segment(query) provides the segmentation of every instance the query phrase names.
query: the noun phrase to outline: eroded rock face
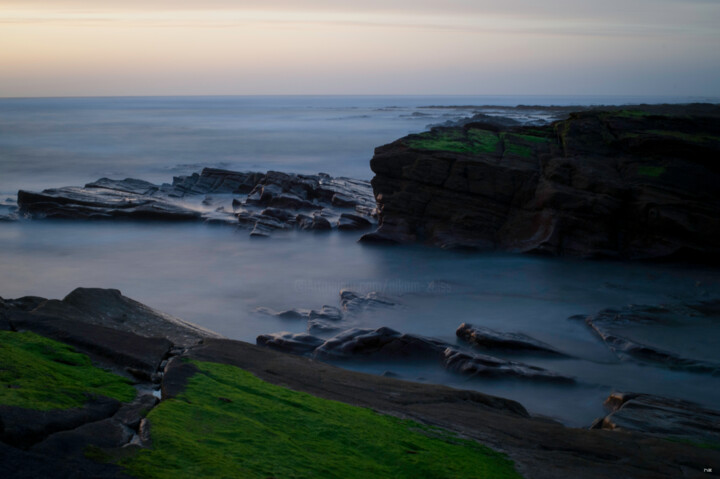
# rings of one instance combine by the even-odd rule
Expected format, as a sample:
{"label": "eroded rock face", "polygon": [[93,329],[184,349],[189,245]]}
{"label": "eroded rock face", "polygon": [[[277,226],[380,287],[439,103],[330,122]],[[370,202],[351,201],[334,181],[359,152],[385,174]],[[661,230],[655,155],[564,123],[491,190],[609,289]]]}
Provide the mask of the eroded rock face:
{"label": "eroded rock face", "polygon": [[67,187],[45,190],[39,193],[19,190],[17,202],[20,214],[33,218],[102,219],[118,218],[179,221],[199,221],[237,225],[247,228],[254,237],[268,237],[275,231],[294,228],[320,231],[334,228],[356,230],[370,228],[375,222],[375,203],[369,182],[347,178],[334,178],[324,174],[302,175],[270,171],[266,173],[233,171],[206,168],[199,174],[175,177],[172,184],[157,185],[138,179],[115,180],[103,178],[82,187]]}
{"label": "eroded rock face", "polygon": [[517,252],[588,257],[611,257],[635,259],[677,257],[717,261],[720,257],[720,171],[716,161],[720,154],[720,107],[708,105],[694,109],[694,117],[683,116],[682,105],[666,114],[647,114],[639,111],[581,112],[547,126],[501,128],[472,123],[460,128],[440,129],[407,137],[376,149],[370,166],[376,175],[371,182],[379,208],[380,229],[363,237],[362,241],[402,243],[420,241],[444,247],[495,249]]}
{"label": "eroded rock face", "polygon": [[471,345],[485,349],[494,349],[545,354],[561,356],[566,356],[565,354],[545,343],[521,333],[516,333],[498,332],[491,329],[465,323],[461,323],[456,332],[457,337],[471,344]]}
{"label": "eroded rock face", "polygon": [[706,408],[695,403],[653,395],[634,393],[612,393],[604,403],[611,413],[605,417],[597,421],[593,427],[598,429],[621,430],[631,430],[660,435],[664,437],[671,437],[684,439],[700,443],[720,444],[720,412]]}

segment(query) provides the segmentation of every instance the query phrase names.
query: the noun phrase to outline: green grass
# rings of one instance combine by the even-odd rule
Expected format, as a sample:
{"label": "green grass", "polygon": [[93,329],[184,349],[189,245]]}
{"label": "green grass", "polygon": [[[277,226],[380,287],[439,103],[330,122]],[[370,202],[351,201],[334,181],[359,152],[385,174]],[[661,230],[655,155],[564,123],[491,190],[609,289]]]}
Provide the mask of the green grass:
{"label": "green grass", "polygon": [[93,366],[86,355],[76,352],[70,346],[51,340],[30,332],[20,332],[0,331],[0,404],[40,410],[63,409],[82,406],[90,396],[100,395],[114,398],[123,401],[131,401],[135,396],[136,392],[126,379]]}
{"label": "green grass", "polygon": [[507,136],[513,138],[514,140],[518,140],[531,143],[546,143],[550,141],[550,138],[545,137],[526,134],[508,133]]}
{"label": "green grass", "polygon": [[148,414],[151,428],[152,448],[139,451],[135,457],[119,461],[132,474],[141,478],[294,478],[452,478],[521,478],[507,458],[478,443],[456,437],[445,431],[338,402],[322,399],[267,383],[236,367],[214,363],[193,362],[200,370],[189,381],[185,392],[176,398],[165,400]]}
{"label": "green grass", "polygon": [[650,116],[660,116],[662,115],[653,114],[640,110],[622,110],[610,113],[611,116],[615,116],[623,118],[637,119],[641,119]]}
{"label": "green grass", "polygon": [[494,153],[497,149],[499,138],[495,133],[486,130],[476,129],[472,129],[465,131],[461,129],[442,129],[411,136],[404,142],[411,148],[422,150],[447,151],[454,152],[475,154]]}

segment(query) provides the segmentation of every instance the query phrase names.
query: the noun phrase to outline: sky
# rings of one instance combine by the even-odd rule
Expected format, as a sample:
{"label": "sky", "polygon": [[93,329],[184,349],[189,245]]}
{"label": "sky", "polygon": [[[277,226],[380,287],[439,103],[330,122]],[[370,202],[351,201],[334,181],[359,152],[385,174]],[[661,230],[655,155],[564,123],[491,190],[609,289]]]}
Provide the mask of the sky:
{"label": "sky", "polygon": [[155,95],[348,94],[525,95],[627,95],[720,96],[720,0],[365,0],[359,1],[335,0],[0,0],[0,97]]}

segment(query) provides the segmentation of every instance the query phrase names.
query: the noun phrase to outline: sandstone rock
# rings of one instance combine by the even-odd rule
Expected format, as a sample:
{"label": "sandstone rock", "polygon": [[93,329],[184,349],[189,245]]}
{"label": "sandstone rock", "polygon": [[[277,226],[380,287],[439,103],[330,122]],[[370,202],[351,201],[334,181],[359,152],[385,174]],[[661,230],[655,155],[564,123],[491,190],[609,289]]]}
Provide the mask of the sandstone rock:
{"label": "sandstone rock", "polygon": [[486,328],[465,323],[462,323],[457,329],[456,334],[459,338],[475,346],[487,349],[500,349],[521,352],[528,352],[564,356],[566,355],[547,344],[521,333],[502,333]]}

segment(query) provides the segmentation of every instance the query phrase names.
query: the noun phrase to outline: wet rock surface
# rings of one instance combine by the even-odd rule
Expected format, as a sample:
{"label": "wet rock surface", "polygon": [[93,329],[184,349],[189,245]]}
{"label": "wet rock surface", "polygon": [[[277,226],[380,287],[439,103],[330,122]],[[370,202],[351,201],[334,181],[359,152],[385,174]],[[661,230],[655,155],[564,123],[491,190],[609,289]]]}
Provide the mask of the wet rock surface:
{"label": "wet rock surface", "polygon": [[[210,361],[240,367],[267,381],[321,397],[364,407],[446,428],[506,453],[515,461],[520,472],[529,479],[547,479],[559,477],[614,478],[618,477],[661,478],[687,477],[720,460],[718,451],[652,437],[621,424],[620,412],[627,411],[635,396],[615,412],[617,416],[608,422],[627,432],[573,429],[548,421],[531,418],[523,407],[515,401],[449,387],[409,382],[345,370],[310,358],[287,354],[237,341],[204,337],[201,342],[170,348],[168,358],[162,361],[157,372],[164,400],[179,395],[197,369],[188,360]],[[120,467],[91,461],[83,453],[89,445],[111,452],[118,446],[147,447],[152,441],[152,425],[144,416],[158,400],[147,392],[153,385],[141,382],[137,388],[142,391],[132,403],[124,404],[99,398],[100,404],[62,413],[69,416],[67,424],[59,426],[57,411],[51,413],[25,410],[21,408],[1,408],[0,462],[4,478],[48,477],[69,478],[87,477],[108,478],[126,478]],[[373,332],[347,335],[350,353],[363,351],[424,357],[431,352],[435,354],[447,345],[432,339],[408,336],[382,327],[373,338]],[[2,300],[3,312],[32,314],[45,300],[30,297],[19,300]],[[76,312],[78,324],[89,325],[88,318],[93,316],[93,308],[77,307],[55,321],[72,321],[71,312]],[[108,322],[106,326],[126,333],[142,315],[128,315],[126,322]],[[712,429],[715,416],[710,415],[707,424],[694,418],[700,428]],[[306,336],[303,341],[310,346],[325,344]],[[336,353],[342,351],[341,342],[329,349]],[[92,414],[87,411],[94,407],[99,410]],[[115,369],[128,365],[114,364]]]}
{"label": "wet rock surface", "polygon": [[138,179],[117,180],[102,178],[83,187],[68,187],[49,189],[41,192],[19,191],[17,201],[20,214],[29,218],[102,219],[120,218],[149,220],[192,221],[237,225],[250,230],[252,236],[267,237],[275,231],[294,228],[319,231],[332,229],[355,230],[366,229],[374,225],[375,203],[369,182],[347,178],[334,178],[324,174],[304,175],[276,172],[237,172],[206,167],[200,174],[175,177],[172,184],[157,185]]}
{"label": "wet rock surface", "polygon": [[633,360],[652,365],[685,371],[715,375],[720,374],[720,364],[709,361],[687,357],[673,351],[634,339],[627,331],[628,327],[639,325],[659,326],[665,323],[671,323],[677,315],[691,319],[703,317],[720,320],[720,312],[717,308],[718,301],[661,306],[632,305],[621,309],[606,309],[585,318],[585,322],[592,331],[622,360]]}
{"label": "wet rock surface", "polygon": [[531,380],[572,383],[574,379],[554,373],[542,368],[490,356],[460,351],[454,346],[439,340],[410,334],[404,334],[387,327],[375,329],[352,328],[341,332],[327,340],[305,333],[294,333],[284,332],[259,335],[256,344],[289,353],[303,355],[323,360],[361,360],[365,359],[398,361],[421,360],[439,363],[448,370],[470,376],[485,377],[508,377]]}
{"label": "wet rock surface", "polygon": [[474,346],[485,349],[492,349],[505,350],[517,352],[528,352],[536,354],[546,354],[558,356],[568,356],[547,344],[521,333],[516,333],[498,332],[491,329],[466,323],[462,323],[458,328],[456,332],[456,336],[466,342]]}
{"label": "wet rock surface", "polygon": [[660,436],[687,440],[702,444],[711,444],[720,447],[720,411],[710,409],[691,402],[653,395],[636,393],[614,393],[605,400],[605,405],[611,412],[606,416],[598,420],[593,427],[598,429],[619,430],[632,430],[655,434]]}
{"label": "wet rock surface", "polygon": [[365,235],[362,241],[403,243],[419,241],[447,248],[494,249],[537,254],[638,259],[657,258],[680,258],[706,262],[720,260],[720,189],[720,173],[715,160],[720,153],[720,107],[713,105],[666,106],[662,108],[648,107],[581,112],[547,126],[511,127],[472,123],[459,128],[440,128],[418,135],[412,135],[376,149],[370,166],[375,173],[372,184],[378,204],[380,226],[376,232]]}

